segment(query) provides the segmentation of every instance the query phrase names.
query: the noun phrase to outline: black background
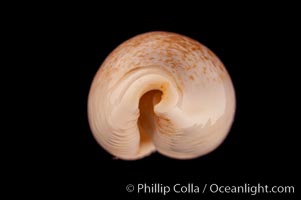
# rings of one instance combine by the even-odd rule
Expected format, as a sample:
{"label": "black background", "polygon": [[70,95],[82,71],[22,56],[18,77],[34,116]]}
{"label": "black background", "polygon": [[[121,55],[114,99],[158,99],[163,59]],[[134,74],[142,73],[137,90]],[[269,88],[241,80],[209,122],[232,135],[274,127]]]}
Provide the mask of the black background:
{"label": "black background", "polygon": [[[56,181],[63,184],[62,191],[69,185],[71,189],[68,194],[84,193],[86,195],[94,194],[100,197],[104,194],[111,194],[113,198],[121,194],[124,198],[137,199],[142,199],[149,195],[132,193],[127,193],[125,189],[126,184],[149,183],[161,183],[166,185],[193,183],[200,185],[214,183],[225,185],[260,184],[279,185],[296,185],[300,169],[296,163],[300,161],[298,133],[300,135],[298,111],[299,107],[297,97],[299,80],[297,70],[299,63],[296,59],[298,51],[293,50],[297,47],[296,34],[297,19],[293,11],[288,14],[283,14],[280,9],[254,7],[250,12],[242,8],[235,12],[223,12],[212,10],[205,14],[202,9],[194,13],[184,14],[178,12],[161,14],[157,12],[149,13],[131,11],[131,17],[126,12],[115,18],[105,14],[79,11],[67,17],[62,26],[67,32],[62,31],[63,36],[68,42],[66,52],[71,56],[64,69],[76,69],[78,73],[76,83],[70,85],[75,91],[76,100],[72,99],[72,103],[64,102],[67,107],[71,107],[73,113],[66,114],[65,118],[74,119],[67,128],[56,130],[53,137],[59,141],[58,152],[60,156],[53,158],[55,168],[59,171]],[[110,52],[122,42],[138,34],[150,31],[167,31],[179,33],[190,37],[204,44],[217,54],[227,68],[235,87],[237,102],[237,108],[234,122],[231,131],[222,145],[210,154],[196,159],[183,161],[167,158],[156,153],[141,160],[133,161],[116,160],[96,143],[89,128],[87,117],[87,99],[90,85],[94,76],[102,62]],[[187,194],[175,196],[179,199],[204,199],[208,196],[220,198],[224,195],[215,195]],[[279,197],[287,200],[295,195],[278,194],[258,197]],[[241,199],[249,195],[227,195]],[[154,199],[164,199],[163,195],[157,194]],[[111,15],[116,17],[113,11]]]}

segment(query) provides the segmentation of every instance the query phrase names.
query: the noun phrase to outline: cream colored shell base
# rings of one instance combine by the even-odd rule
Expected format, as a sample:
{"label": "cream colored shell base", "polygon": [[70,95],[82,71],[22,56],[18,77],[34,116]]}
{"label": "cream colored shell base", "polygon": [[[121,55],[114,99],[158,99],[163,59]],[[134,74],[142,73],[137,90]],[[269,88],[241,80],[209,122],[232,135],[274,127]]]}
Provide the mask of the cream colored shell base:
{"label": "cream colored shell base", "polygon": [[235,92],[230,78],[224,66],[214,53],[203,45],[192,39],[178,34],[165,32],[149,32],[132,38],[118,46],[106,59],[96,74],[90,89],[88,104],[88,114],[90,126],[95,138],[100,145],[114,156],[127,160],[140,159],[156,151],[166,156],[178,159],[190,159],[204,155],[218,147],[225,138],[231,126],[235,111]]}

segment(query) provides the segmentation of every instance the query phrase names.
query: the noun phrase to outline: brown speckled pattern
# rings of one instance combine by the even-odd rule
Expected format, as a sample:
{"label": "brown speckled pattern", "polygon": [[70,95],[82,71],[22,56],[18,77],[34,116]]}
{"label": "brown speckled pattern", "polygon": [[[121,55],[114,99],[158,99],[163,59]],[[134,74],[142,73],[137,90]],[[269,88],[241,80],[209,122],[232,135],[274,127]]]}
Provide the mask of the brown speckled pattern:
{"label": "brown speckled pattern", "polygon": [[[152,32],[137,36],[129,40],[122,44],[111,53],[103,64],[101,70],[104,75],[103,75],[102,79],[106,79],[114,81],[118,81],[119,77],[117,77],[116,72],[119,71],[121,75],[123,73],[128,73],[136,68],[152,66],[156,65],[163,68],[176,76],[179,73],[185,73],[187,78],[193,80],[197,77],[201,77],[207,81],[220,81],[225,75],[225,69],[223,65],[213,52],[193,39],[173,33],[159,32]],[[181,89],[183,81],[188,81],[182,76],[178,76],[177,80]],[[124,68],[125,65],[129,67]],[[129,55],[128,52],[132,52]]]}

